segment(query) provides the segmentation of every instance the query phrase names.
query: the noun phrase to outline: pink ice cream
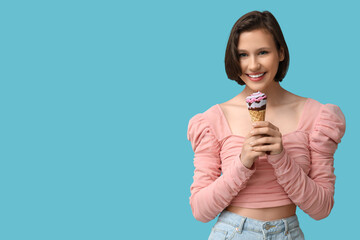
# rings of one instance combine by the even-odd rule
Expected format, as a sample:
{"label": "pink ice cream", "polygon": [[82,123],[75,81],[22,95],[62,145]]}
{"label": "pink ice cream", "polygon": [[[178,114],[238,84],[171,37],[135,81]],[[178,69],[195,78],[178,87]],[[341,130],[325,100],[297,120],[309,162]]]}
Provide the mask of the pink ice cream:
{"label": "pink ice cream", "polygon": [[252,110],[257,111],[264,110],[266,109],[267,97],[265,94],[259,91],[255,93],[254,93],[247,97],[246,96],[246,101],[248,108],[248,110]]}

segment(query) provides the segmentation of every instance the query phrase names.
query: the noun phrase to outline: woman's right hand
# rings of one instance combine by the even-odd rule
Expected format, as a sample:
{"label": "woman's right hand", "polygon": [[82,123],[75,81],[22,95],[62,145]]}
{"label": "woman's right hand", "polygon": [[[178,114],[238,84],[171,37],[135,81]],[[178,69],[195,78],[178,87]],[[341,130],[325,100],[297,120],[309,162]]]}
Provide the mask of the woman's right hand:
{"label": "woman's right hand", "polygon": [[250,143],[251,143],[260,138],[264,136],[258,135],[252,135],[250,131],[247,136],[245,138],[240,156],[240,159],[244,166],[248,168],[251,168],[255,160],[256,160],[261,156],[265,156],[266,154],[267,153],[261,152],[253,151],[253,149]]}

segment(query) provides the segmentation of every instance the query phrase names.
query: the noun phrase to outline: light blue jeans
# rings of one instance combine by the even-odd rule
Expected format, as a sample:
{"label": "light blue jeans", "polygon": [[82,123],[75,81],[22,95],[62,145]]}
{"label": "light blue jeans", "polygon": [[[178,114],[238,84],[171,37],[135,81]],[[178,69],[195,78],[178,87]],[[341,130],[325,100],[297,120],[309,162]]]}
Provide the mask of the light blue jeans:
{"label": "light blue jeans", "polygon": [[262,221],[245,217],[239,215],[226,210],[224,210],[219,216],[217,221],[213,227],[210,235],[208,239],[211,240],[255,240],[304,240],[304,234],[300,228],[298,220],[297,215],[291,216],[291,217],[278,220],[270,221]]}

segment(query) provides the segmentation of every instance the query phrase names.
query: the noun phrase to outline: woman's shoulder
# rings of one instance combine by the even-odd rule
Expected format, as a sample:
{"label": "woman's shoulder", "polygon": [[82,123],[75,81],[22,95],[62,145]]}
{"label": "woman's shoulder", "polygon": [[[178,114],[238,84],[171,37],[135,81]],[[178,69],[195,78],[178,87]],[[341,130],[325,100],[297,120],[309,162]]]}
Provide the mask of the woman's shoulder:
{"label": "woman's shoulder", "polygon": [[200,118],[208,122],[212,122],[215,119],[219,117],[219,113],[218,104],[215,104],[208,107],[194,115],[190,120],[193,119],[200,119]]}
{"label": "woman's shoulder", "polygon": [[331,103],[323,103],[315,99],[311,98],[306,98],[306,105],[307,103],[306,114],[308,115],[312,115],[317,117],[318,119],[322,114],[327,113],[336,115],[341,114],[342,114],[342,112],[339,106],[335,104]]}
{"label": "woman's shoulder", "polygon": [[200,112],[195,115],[190,119],[189,124],[195,124],[201,123],[205,125],[210,128],[218,140],[219,140],[223,139],[226,135],[227,125],[227,123],[225,119],[222,114],[221,108],[218,104],[214,104],[204,110]]}
{"label": "woman's shoulder", "polygon": [[310,140],[312,147],[320,151],[331,153],[333,154],[336,149],[336,145],[341,142],[341,140],[345,133],[346,127],[346,122],[345,117],[340,107],[334,104],[329,103],[323,104],[317,101],[312,99],[313,103],[317,104],[320,106],[311,129],[310,136]]}
{"label": "woman's shoulder", "polygon": [[328,103],[324,104],[319,101],[312,98],[306,98],[303,110],[303,114],[302,118],[303,120],[302,125],[302,129],[306,130],[311,132],[319,128],[319,126],[328,127],[339,124],[345,123],[345,119],[340,107],[334,104]]}

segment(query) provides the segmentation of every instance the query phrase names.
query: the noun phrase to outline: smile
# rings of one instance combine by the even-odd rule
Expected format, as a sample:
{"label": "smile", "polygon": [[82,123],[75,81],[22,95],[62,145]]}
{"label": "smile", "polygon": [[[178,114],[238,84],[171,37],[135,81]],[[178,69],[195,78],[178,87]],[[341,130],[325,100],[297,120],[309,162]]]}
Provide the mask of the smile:
{"label": "smile", "polygon": [[246,74],[249,78],[250,80],[255,81],[259,81],[264,78],[262,77],[267,73],[265,72],[263,73],[262,73],[254,75]]}
{"label": "smile", "polygon": [[248,75],[253,78],[259,77],[264,75],[266,73],[260,73],[262,74],[254,75]]}

